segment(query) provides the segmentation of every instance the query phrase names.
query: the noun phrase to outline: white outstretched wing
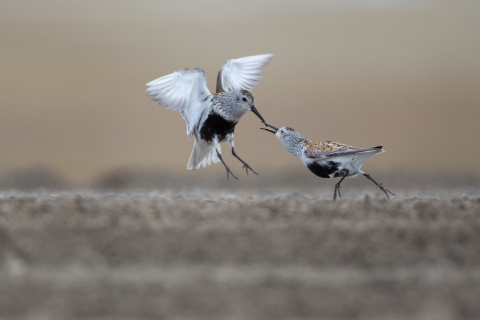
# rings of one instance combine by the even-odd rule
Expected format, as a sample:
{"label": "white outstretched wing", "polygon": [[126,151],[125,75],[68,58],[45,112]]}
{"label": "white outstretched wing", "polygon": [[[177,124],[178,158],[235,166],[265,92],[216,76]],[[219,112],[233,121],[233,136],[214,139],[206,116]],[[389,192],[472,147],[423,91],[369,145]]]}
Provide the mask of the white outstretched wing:
{"label": "white outstretched wing", "polygon": [[264,54],[262,55],[250,56],[242,58],[228,60],[224,65],[220,71],[217,80],[217,92],[223,91],[227,92],[233,89],[242,89],[250,91],[258,84],[258,80],[262,78],[260,74],[262,73],[261,67],[266,66],[273,56],[273,54]]}
{"label": "white outstretched wing", "polygon": [[197,68],[191,68],[180,70],[145,84],[149,87],[146,91],[149,96],[153,96],[152,101],[158,101],[159,105],[163,105],[168,109],[179,111],[187,124],[187,135],[192,134],[196,124],[197,124],[203,112],[210,104],[211,94],[207,87],[205,74],[204,70]]}

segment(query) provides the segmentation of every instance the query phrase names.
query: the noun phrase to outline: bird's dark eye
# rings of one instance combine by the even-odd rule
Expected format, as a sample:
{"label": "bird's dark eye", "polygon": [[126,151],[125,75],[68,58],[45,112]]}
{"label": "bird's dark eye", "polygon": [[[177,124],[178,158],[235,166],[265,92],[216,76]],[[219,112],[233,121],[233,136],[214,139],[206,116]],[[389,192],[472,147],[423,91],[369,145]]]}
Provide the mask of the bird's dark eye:
{"label": "bird's dark eye", "polygon": [[244,97],[242,97],[242,100],[245,102],[248,100]]}

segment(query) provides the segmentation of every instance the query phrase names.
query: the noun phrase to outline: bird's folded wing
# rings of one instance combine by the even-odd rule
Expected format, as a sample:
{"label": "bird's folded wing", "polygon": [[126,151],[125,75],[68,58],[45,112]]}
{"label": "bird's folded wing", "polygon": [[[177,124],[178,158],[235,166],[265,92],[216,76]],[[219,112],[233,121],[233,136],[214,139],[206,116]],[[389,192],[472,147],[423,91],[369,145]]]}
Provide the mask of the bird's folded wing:
{"label": "bird's folded wing", "polygon": [[348,147],[343,149],[331,151],[327,150],[305,150],[305,154],[307,158],[318,160],[330,159],[331,158],[350,155],[354,154],[367,153],[377,153],[382,151],[374,148],[362,148]]}
{"label": "bird's folded wing", "polygon": [[180,111],[187,124],[187,134],[191,134],[195,126],[199,120],[203,112],[209,105],[212,96],[207,87],[204,69],[196,68],[191,68],[178,71],[152,81],[146,84],[149,88],[146,91],[148,95],[153,97],[152,100],[155,101],[169,109]]}
{"label": "bird's folded wing", "polygon": [[250,56],[242,58],[227,60],[221,70],[217,80],[217,92],[223,91],[227,92],[233,89],[242,89],[250,91],[258,84],[258,80],[262,78],[260,74],[262,73],[261,67],[266,66],[273,56],[273,54],[264,54],[262,55]]}

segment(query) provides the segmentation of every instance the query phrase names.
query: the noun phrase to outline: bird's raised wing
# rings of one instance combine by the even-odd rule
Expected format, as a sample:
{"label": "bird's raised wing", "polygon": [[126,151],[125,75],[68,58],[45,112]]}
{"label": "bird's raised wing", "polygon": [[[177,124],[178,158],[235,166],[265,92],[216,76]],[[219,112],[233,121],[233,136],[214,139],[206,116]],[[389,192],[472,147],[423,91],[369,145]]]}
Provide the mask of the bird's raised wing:
{"label": "bird's raised wing", "polygon": [[264,54],[262,55],[250,56],[242,58],[227,60],[218,74],[217,81],[216,92],[227,92],[233,89],[242,89],[250,91],[258,84],[258,80],[262,78],[260,74],[262,73],[261,67],[266,66],[273,56],[273,54]]}
{"label": "bird's raised wing", "polygon": [[197,68],[191,68],[180,70],[145,84],[149,87],[146,91],[149,96],[153,96],[152,101],[158,101],[159,105],[163,105],[168,109],[180,111],[187,124],[187,135],[192,134],[195,126],[198,122],[204,110],[209,106],[211,94],[207,87],[205,73],[203,69]]}

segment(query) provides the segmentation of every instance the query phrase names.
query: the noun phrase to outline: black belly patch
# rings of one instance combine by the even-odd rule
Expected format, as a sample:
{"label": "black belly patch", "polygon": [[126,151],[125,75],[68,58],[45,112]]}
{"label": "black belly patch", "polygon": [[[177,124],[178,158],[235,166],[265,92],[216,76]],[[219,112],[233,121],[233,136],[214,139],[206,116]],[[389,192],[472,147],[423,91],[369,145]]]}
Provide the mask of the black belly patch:
{"label": "black belly patch", "polygon": [[323,178],[330,178],[331,173],[335,173],[334,177],[338,177],[339,176],[338,172],[340,163],[334,162],[335,161],[330,161],[327,163],[323,164],[313,163],[307,166],[310,171],[316,175]]}
{"label": "black belly patch", "polygon": [[200,135],[201,139],[211,143],[214,137],[218,135],[218,140],[221,141],[225,139],[226,135],[234,132],[234,129],[237,122],[228,121],[219,115],[215,113],[210,113],[204,123],[200,131]]}

